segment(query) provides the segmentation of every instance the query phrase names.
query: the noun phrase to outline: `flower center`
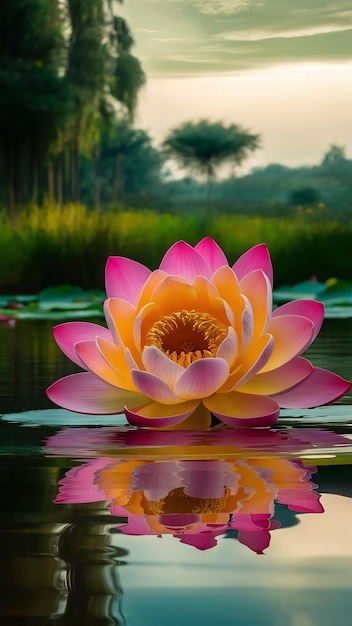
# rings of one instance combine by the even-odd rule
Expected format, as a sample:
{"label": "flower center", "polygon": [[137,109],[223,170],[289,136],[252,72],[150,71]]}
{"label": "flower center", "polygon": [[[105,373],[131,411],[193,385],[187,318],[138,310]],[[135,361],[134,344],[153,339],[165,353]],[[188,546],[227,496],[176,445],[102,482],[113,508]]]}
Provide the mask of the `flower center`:
{"label": "flower center", "polygon": [[220,498],[198,498],[190,496],[186,494],[183,487],[177,488],[170,491],[166,497],[156,501],[147,500],[144,493],[141,504],[146,514],[148,515],[152,514],[156,515],[161,514],[181,514],[185,513],[192,514],[220,513],[232,509],[229,505],[233,499],[229,488],[224,485],[224,495]]}
{"label": "flower center", "polygon": [[220,345],[226,337],[228,333],[228,328],[218,320],[207,313],[200,312],[195,310],[182,310],[163,316],[159,321],[155,322],[148,332],[146,338],[147,345],[151,346],[155,346],[162,351],[172,360],[184,367],[186,367],[196,360],[215,356]]}

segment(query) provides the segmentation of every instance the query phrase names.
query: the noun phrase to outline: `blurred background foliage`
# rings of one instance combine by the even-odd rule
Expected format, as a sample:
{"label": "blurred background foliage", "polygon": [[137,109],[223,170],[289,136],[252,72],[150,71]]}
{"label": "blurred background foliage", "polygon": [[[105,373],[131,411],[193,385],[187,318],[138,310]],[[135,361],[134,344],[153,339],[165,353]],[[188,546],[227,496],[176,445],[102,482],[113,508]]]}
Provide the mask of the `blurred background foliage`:
{"label": "blurred background foliage", "polygon": [[317,276],[321,281],[333,276],[351,281],[351,234],[352,162],[341,145],[329,145],[317,165],[291,168],[275,162],[240,176],[238,169],[251,152],[260,148],[261,136],[237,125],[203,120],[191,120],[171,130],[159,147],[155,145],[147,130],[135,127],[134,118],[140,92],[147,79],[141,63],[133,54],[134,38],[125,19],[119,15],[120,2],[111,0],[6,0],[0,4],[0,291],[30,293],[50,285],[71,282],[86,288],[103,286],[103,268],[108,254],[126,254],[155,268],[167,247],[179,238],[194,243],[205,235],[213,235],[224,248],[231,260],[251,245],[265,240],[273,256],[277,285],[295,282]]}

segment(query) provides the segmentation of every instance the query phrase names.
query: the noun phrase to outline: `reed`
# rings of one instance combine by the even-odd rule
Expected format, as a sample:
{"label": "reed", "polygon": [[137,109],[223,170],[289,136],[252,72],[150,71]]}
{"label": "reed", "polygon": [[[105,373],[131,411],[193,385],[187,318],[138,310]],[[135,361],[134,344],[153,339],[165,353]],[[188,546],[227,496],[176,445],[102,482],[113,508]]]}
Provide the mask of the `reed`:
{"label": "reed", "polygon": [[188,216],[157,212],[150,210],[101,211],[88,209],[83,205],[69,204],[63,207],[48,205],[42,208],[31,206],[22,211],[14,226],[4,212],[0,213],[0,291],[4,293],[32,293],[51,285],[67,283],[79,285],[85,288],[101,288],[104,284],[104,270],[106,259],[109,255],[124,255],[135,259],[153,268],[157,267],[166,249],[175,241],[183,239],[193,245],[207,234],[214,237],[227,253],[229,260],[233,260],[249,247],[264,241],[269,247],[275,270],[276,286],[294,283],[315,276],[321,281],[333,276],[352,281],[350,257],[352,238],[352,222],[309,220],[300,216],[289,219],[220,215],[213,216],[189,212]]}

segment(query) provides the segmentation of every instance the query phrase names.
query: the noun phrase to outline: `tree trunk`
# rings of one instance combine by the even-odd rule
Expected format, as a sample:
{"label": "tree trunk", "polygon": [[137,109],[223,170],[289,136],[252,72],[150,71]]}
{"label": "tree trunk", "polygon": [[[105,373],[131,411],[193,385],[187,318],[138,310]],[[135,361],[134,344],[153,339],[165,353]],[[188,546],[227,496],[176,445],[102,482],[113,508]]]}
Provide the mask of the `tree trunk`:
{"label": "tree trunk", "polygon": [[59,206],[63,206],[63,155],[60,154],[57,158],[56,163],[56,187],[57,189],[56,200]]}
{"label": "tree trunk", "polygon": [[51,161],[48,165],[48,198],[50,203],[54,202],[54,169],[53,164]]}
{"label": "tree trunk", "polygon": [[78,146],[76,141],[72,146],[70,151],[71,167],[71,199],[74,203],[79,201],[79,151]]}
{"label": "tree trunk", "polygon": [[213,176],[213,171],[211,167],[208,167],[207,172],[206,194],[206,196],[207,206],[209,210],[212,206],[212,201],[213,181],[214,177]]}
{"label": "tree trunk", "polygon": [[39,170],[38,155],[36,150],[34,149],[32,152],[32,203],[36,205],[38,204],[38,186]]}
{"label": "tree trunk", "polygon": [[11,147],[8,151],[8,157],[7,161],[8,165],[8,188],[11,218],[14,224],[18,216],[20,206],[21,194],[21,185],[20,166],[19,151],[18,147]]}

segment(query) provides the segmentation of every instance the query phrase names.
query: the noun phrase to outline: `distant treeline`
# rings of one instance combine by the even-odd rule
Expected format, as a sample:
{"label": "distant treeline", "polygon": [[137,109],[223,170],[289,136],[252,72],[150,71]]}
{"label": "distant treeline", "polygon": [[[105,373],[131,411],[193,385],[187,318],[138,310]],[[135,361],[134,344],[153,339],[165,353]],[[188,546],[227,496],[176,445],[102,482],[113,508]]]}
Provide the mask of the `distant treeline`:
{"label": "distant treeline", "polygon": [[[335,218],[344,219],[352,217],[352,159],[347,158],[343,147],[332,144],[318,165],[292,168],[279,164],[271,164],[265,167],[256,168],[250,173],[241,177],[232,176],[224,180],[218,180],[213,186],[213,207],[222,213],[291,217],[295,215],[300,215],[310,219],[320,219]],[[206,192],[206,185],[189,177],[168,184],[168,197],[173,199],[174,206],[203,206]]]}
{"label": "distant treeline", "polygon": [[[83,202],[89,208],[112,210],[148,208],[156,211],[183,214],[202,212],[204,208],[212,212],[267,216],[303,216],[311,218],[345,218],[351,216],[352,178],[352,160],[347,158],[343,146],[331,145],[317,166],[290,168],[276,163],[253,170],[250,175],[219,180],[217,174],[225,162],[238,165],[260,145],[260,137],[234,124],[212,123],[206,120],[190,121],[171,131],[159,148],[155,147],[148,132],[134,127],[133,121],[138,95],[146,77],[139,61],[131,52],[134,41],[126,21],[118,14],[119,2],[100,0],[12,0],[0,3],[0,205],[15,223],[25,207]],[[189,175],[181,180],[173,180],[168,161],[170,157],[177,160]]]}

